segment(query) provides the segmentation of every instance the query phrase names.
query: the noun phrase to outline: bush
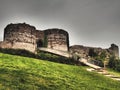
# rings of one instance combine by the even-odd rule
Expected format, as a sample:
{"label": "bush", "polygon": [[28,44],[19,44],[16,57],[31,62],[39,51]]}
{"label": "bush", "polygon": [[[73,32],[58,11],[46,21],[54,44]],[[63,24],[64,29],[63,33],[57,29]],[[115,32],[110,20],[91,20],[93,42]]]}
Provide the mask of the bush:
{"label": "bush", "polygon": [[113,69],[115,69],[116,65],[116,61],[114,56],[113,56],[109,59],[108,66],[109,67]]}
{"label": "bush", "polygon": [[112,70],[120,71],[120,60],[115,58],[115,56],[112,56],[109,61],[108,63],[108,67],[114,69]]}
{"label": "bush", "polygon": [[119,71],[120,73],[120,62],[117,66],[116,64],[116,71]]}
{"label": "bush", "polygon": [[0,52],[14,55],[18,55],[28,57],[36,58],[36,55],[33,53],[29,51],[21,49],[16,49],[4,48],[0,48]]}
{"label": "bush", "polygon": [[69,58],[68,58],[60,56],[53,54],[41,51],[38,51],[38,55],[37,53],[38,57],[36,57],[44,60],[47,60],[60,63],[69,64],[75,64],[77,63],[73,60],[75,59]]}
{"label": "bush", "polygon": [[64,57],[49,53],[41,51],[38,50],[37,52],[39,53],[35,54],[29,51],[20,49],[15,49],[3,48],[5,49],[1,48],[0,47],[0,52],[14,55],[20,55],[21,56],[35,58],[40,59],[47,60],[60,63],[69,64],[77,64],[76,60],[75,62],[74,59],[70,58],[68,58]]}

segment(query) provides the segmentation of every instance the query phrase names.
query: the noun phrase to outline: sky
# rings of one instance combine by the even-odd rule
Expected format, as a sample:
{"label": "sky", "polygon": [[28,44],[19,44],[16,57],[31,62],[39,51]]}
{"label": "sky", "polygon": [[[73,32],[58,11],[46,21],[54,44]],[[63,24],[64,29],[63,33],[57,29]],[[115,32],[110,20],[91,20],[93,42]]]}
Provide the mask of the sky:
{"label": "sky", "polygon": [[120,46],[120,0],[0,0],[0,41],[4,40],[3,39],[3,35],[4,29],[8,23],[21,23],[25,22],[26,23],[34,26],[39,30],[44,30],[50,28],[58,28],[66,30],[69,33],[70,45],[81,45],[95,47],[109,48],[110,44],[114,43]]}

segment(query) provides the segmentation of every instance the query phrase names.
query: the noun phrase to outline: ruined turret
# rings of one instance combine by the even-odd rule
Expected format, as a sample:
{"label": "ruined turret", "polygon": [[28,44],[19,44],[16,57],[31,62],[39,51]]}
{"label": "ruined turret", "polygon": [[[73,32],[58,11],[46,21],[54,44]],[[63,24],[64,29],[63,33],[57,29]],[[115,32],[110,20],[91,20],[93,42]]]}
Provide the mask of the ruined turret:
{"label": "ruined turret", "polygon": [[45,45],[47,48],[56,49],[57,50],[68,51],[69,49],[69,36],[67,32],[64,30],[55,28],[53,29],[48,29],[44,31],[45,36],[44,34],[45,38],[44,42],[46,42]]}
{"label": "ruined turret", "polygon": [[[4,42],[10,43],[9,48],[20,49],[25,49],[30,51],[33,52],[35,51],[36,37],[34,33],[35,33],[36,28],[35,27],[28,24],[23,23],[19,23],[17,24],[11,24],[7,25],[4,31]],[[6,43],[5,45],[7,45]]]}
{"label": "ruined turret", "polygon": [[112,52],[115,57],[118,58],[119,56],[119,47],[117,45],[113,44],[112,43],[110,48],[109,48]]}

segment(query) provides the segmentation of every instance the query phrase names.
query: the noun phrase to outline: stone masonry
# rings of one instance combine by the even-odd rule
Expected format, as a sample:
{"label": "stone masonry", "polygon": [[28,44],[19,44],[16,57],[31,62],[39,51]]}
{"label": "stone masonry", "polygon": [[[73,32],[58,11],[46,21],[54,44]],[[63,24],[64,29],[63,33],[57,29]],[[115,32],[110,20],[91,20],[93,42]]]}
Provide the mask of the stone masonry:
{"label": "stone masonry", "polygon": [[117,59],[119,56],[119,49],[117,45],[113,44],[111,44],[111,47],[106,49],[99,48],[93,47],[88,47],[80,45],[75,45],[70,47],[70,52],[74,54],[74,53],[81,57],[82,58],[90,59],[92,55],[94,58],[95,55],[99,55],[99,56],[104,54],[106,58],[110,58],[111,56],[115,56]]}
{"label": "stone masonry", "polygon": [[69,47],[69,33],[64,30],[55,28],[51,29],[43,30],[37,30],[35,27],[25,23],[19,23],[15,24],[9,24],[5,27],[4,32],[4,41],[1,41],[0,44],[0,48],[7,48],[20,49],[24,49],[32,52],[35,53],[38,48],[46,48],[50,49],[63,51],[68,52],[69,50],[69,53],[76,54],[83,58],[89,59],[92,55],[101,55],[103,52],[106,56],[106,58],[108,58],[113,55],[117,57],[119,57],[119,49],[117,45],[113,44],[111,44],[111,47],[106,49],[99,48],[93,47],[87,47],[80,45],[76,45]]}
{"label": "stone masonry", "polygon": [[37,48],[43,47],[55,49],[57,50],[68,51],[69,45],[69,37],[67,32],[61,29],[59,29],[55,28],[41,31],[42,30],[36,30],[36,28],[35,27],[25,23],[18,23],[16,24],[11,24],[7,25],[5,29],[4,30],[4,41],[2,42],[0,42],[0,47],[3,48],[7,48],[20,49],[24,49],[29,51],[34,52],[38,49]]}

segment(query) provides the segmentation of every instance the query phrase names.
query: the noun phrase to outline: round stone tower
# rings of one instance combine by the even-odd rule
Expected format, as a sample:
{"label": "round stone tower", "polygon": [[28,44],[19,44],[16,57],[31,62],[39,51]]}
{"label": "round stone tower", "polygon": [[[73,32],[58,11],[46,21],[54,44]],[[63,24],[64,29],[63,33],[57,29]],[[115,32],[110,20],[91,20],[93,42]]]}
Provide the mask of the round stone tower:
{"label": "round stone tower", "polygon": [[69,50],[69,36],[67,32],[61,29],[55,29],[57,28],[53,29],[48,29],[44,31],[44,45],[45,47],[58,50],[67,51]]}
{"label": "round stone tower", "polygon": [[11,24],[7,25],[7,26],[4,31],[4,41],[9,42],[10,42],[12,46],[11,47],[11,48],[20,49],[24,49],[28,50],[32,52],[36,51],[35,50],[36,44],[35,46],[36,42],[36,38],[34,33],[35,33],[36,28],[27,24],[23,23],[20,23],[16,24]]}

